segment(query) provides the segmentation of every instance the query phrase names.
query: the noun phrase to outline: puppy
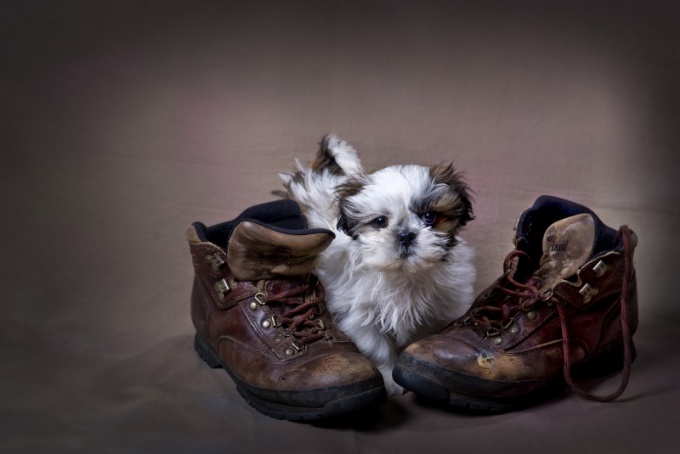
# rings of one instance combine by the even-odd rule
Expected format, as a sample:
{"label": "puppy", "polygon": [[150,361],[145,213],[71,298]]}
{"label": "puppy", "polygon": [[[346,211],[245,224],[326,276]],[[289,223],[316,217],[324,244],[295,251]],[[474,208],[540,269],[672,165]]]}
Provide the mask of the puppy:
{"label": "puppy", "polygon": [[297,162],[298,172],[280,175],[288,196],[299,203],[308,218],[311,227],[331,229],[337,237],[319,259],[316,271],[326,290],[328,307],[340,327],[355,343],[361,352],[375,363],[382,374],[389,395],[397,395],[405,391],[392,380],[392,370],[400,351],[414,341],[439,330],[466,310],[472,301],[475,269],[472,263],[473,252],[459,236],[460,230],[474,217],[468,186],[451,165],[424,166],[412,165],[391,166],[372,173],[365,173],[354,147],[332,135],[324,138],[311,168],[305,168]]}

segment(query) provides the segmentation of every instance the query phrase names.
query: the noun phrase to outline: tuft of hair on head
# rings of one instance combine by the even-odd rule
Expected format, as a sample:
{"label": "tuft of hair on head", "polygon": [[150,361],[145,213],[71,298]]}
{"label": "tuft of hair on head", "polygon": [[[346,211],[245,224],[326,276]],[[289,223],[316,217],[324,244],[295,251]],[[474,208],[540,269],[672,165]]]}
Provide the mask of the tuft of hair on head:
{"label": "tuft of hair on head", "polygon": [[333,135],[325,135],[320,143],[315,159],[310,166],[312,170],[319,173],[325,170],[334,175],[344,175],[345,173],[341,167],[338,164],[332,151],[331,146],[337,142],[337,138]]}
{"label": "tuft of hair on head", "polygon": [[326,171],[333,175],[348,176],[357,175],[363,173],[363,168],[361,162],[355,149],[345,141],[332,134],[325,135],[320,144],[315,159],[311,165],[311,169],[315,172],[321,172]]}

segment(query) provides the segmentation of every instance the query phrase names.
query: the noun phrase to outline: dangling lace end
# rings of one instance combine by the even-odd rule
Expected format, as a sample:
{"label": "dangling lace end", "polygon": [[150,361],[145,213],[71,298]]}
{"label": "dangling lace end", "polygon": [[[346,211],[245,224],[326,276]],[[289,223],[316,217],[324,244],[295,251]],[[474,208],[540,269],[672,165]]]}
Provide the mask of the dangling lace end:
{"label": "dangling lace end", "polygon": [[560,318],[562,335],[563,353],[563,373],[565,381],[573,392],[587,399],[600,402],[607,402],[615,400],[623,394],[629,382],[634,353],[634,349],[629,319],[630,297],[629,293],[633,267],[632,258],[631,239],[632,231],[625,225],[620,228],[619,233],[623,241],[624,264],[624,272],[620,302],[623,357],[623,365],[621,381],[618,389],[609,395],[601,396],[594,395],[580,388],[573,380],[571,368],[571,356],[569,336],[566,317],[563,306],[558,303],[557,310]]}

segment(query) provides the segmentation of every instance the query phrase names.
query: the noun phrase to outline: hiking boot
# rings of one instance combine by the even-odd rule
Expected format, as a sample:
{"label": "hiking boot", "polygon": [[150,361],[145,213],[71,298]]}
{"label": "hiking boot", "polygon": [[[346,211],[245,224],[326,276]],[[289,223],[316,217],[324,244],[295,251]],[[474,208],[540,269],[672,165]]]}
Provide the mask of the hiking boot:
{"label": "hiking boot", "polygon": [[195,273],[191,302],[191,317],[196,330],[195,349],[210,367],[226,369],[244,399],[258,411],[279,419],[310,420],[337,416],[381,403],[387,398],[382,378],[377,369],[336,326],[324,304],[324,288],[312,273],[317,257],[333,241],[334,233],[324,229],[308,229],[307,222],[296,203],[288,199],[250,207],[234,220],[208,227],[198,222],[191,225],[187,232]]}
{"label": "hiking boot", "polygon": [[[607,226],[589,209],[576,203],[550,196],[542,196],[517,220],[514,250],[505,258],[504,274],[478,296],[469,310],[439,333],[412,344],[403,351],[394,370],[395,382],[429,399],[468,409],[501,412],[519,409],[536,402],[565,384],[575,393],[594,400],[609,401],[621,395],[626,387],[635,353],[632,338],[638,324],[637,296],[633,254],[638,237],[625,225],[617,231]],[[592,374],[623,368],[621,384],[615,392],[605,396],[592,396],[573,381],[574,373]]]}

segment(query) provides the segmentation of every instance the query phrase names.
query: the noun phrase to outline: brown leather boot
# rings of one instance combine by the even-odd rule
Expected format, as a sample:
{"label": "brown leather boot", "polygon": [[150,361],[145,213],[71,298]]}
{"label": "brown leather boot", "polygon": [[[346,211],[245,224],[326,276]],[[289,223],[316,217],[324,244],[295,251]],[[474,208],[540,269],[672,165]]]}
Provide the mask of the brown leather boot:
{"label": "brown leather boot", "polygon": [[324,305],[324,288],[312,273],[318,254],[328,246],[334,237],[332,231],[309,228],[296,203],[287,199],[251,207],[234,220],[210,227],[195,222],[187,231],[195,272],[191,304],[191,317],[196,330],[195,347],[200,356],[213,368],[223,367],[236,384],[237,389],[247,402],[259,411],[273,417],[294,420],[310,420],[335,416],[382,403],[386,395],[381,375],[372,363],[361,355],[355,346],[337,327]]}
{"label": "brown leather boot", "polygon": [[[459,407],[485,411],[510,411],[530,405],[565,383],[576,393],[595,400],[606,401],[616,399],[626,388],[635,352],[632,337],[638,325],[637,300],[633,253],[637,243],[637,236],[624,225],[617,231],[607,227],[589,208],[558,198],[543,195],[518,219],[514,241],[516,249],[505,259],[504,274],[480,294],[466,314],[439,333],[412,344],[403,351],[394,372],[395,382],[425,397]],[[571,377],[576,373],[602,372],[623,367],[621,386],[610,395],[598,397],[583,391]]]}

